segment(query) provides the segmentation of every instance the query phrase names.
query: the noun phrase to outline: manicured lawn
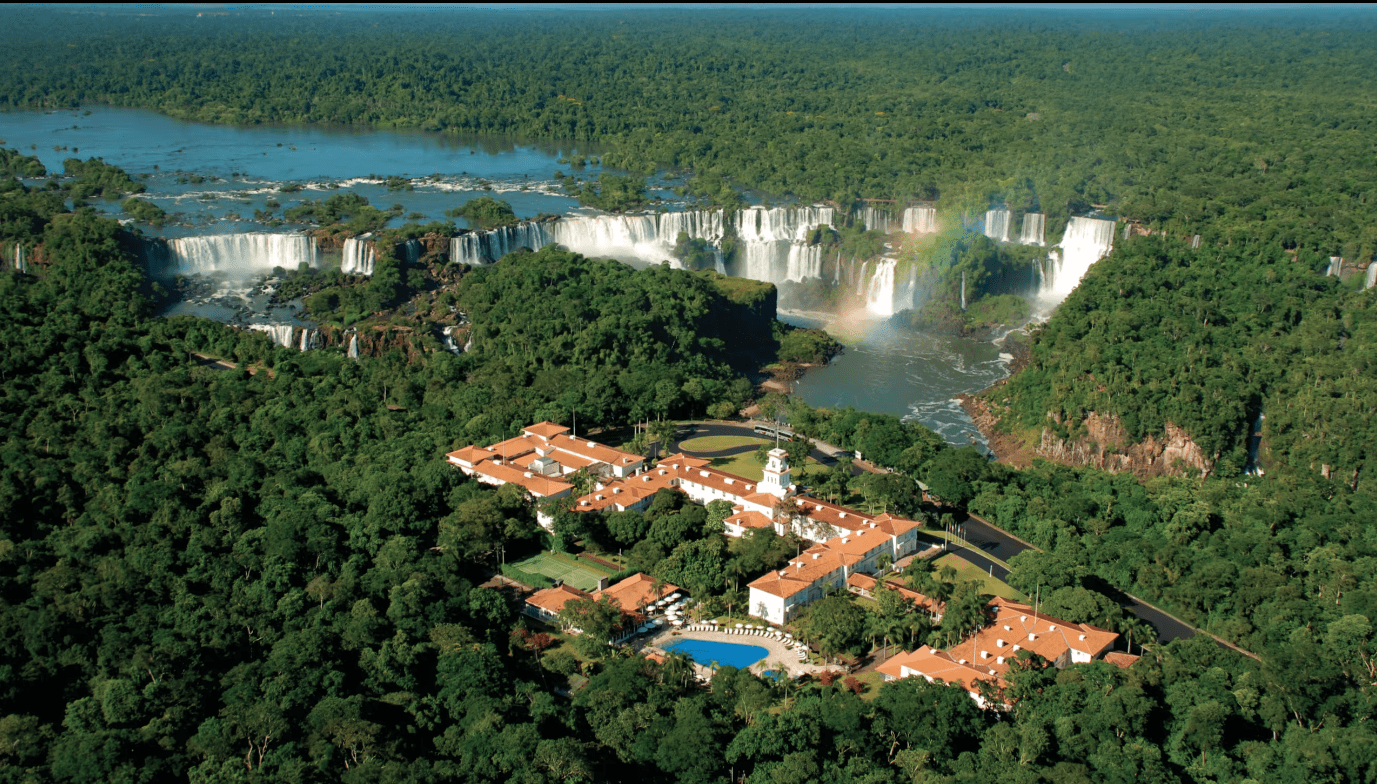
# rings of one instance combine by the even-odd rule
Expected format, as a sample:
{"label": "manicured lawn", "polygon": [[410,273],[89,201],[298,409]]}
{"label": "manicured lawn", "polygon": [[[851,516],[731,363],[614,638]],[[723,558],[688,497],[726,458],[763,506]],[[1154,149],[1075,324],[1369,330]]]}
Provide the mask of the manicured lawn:
{"label": "manicured lawn", "polygon": [[982,583],[984,593],[998,596],[1008,599],[1022,602],[1027,601],[1027,597],[1012,587],[992,577],[984,570],[955,554],[951,553],[939,557],[933,561],[934,571],[938,571],[948,564],[958,572],[956,583],[974,580]]}
{"label": "manicured lawn", "polygon": [[879,696],[880,690],[884,684],[883,675],[877,671],[873,670],[856,676],[858,680],[867,687],[860,696],[862,700],[867,702],[875,700]]}
{"label": "manicured lawn", "polygon": [[766,439],[748,436],[710,436],[690,439],[680,443],[681,447],[691,453],[699,451],[716,451],[735,447],[748,446],[756,447],[764,443],[768,443]]}
{"label": "manicured lawn", "polygon": [[[710,467],[758,482],[763,478],[763,467],[755,460],[754,453],[745,453],[737,456],[711,459]],[[810,457],[805,467],[801,473],[795,468],[793,473],[795,483],[809,484],[809,478],[826,472],[827,468]]]}
{"label": "manicured lawn", "polygon": [[528,573],[543,575],[555,580],[563,580],[566,584],[584,591],[596,590],[599,578],[609,575],[609,571],[590,564],[585,564],[572,557],[561,553],[544,552],[512,565]]}

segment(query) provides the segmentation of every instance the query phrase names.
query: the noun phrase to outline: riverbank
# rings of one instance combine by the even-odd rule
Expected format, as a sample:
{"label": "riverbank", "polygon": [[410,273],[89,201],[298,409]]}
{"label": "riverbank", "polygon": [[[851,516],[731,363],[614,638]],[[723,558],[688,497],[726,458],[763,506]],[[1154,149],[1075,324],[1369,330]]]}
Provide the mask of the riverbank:
{"label": "riverbank", "polygon": [[988,443],[998,462],[1017,468],[1027,468],[1037,456],[1036,450],[1014,435],[999,431],[999,416],[993,412],[988,400],[1012,378],[1031,363],[1031,338],[1026,332],[1018,331],[1006,336],[1002,344],[1005,353],[1011,356],[1008,365],[1008,375],[981,391],[974,394],[961,393],[956,395],[956,400]]}

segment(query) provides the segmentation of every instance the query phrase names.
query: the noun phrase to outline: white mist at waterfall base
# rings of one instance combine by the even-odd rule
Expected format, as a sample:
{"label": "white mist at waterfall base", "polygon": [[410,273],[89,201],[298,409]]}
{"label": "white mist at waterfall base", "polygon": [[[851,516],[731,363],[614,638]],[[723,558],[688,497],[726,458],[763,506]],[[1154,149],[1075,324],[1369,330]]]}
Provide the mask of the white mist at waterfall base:
{"label": "white mist at waterfall base", "polygon": [[159,316],[188,315],[206,318],[235,326],[271,331],[267,328],[315,327],[301,318],[302,305],[298,300],[283,304],[274,302],[272,294],[281,281],[272,275],[274,269],[295,270],[303,263],[315,268],[319,263],[315,239],[307,235],[254,233],[187,237],[149,244],[147,260],[150,273],[177,288],[184,298],[170,304]]}
{"label": "white mist at waterfall base", "polygon": [[277,267],[287,270],[296,270],[303,263],[313,268],[317,266],[317,250],[314,238],[303,234],[244,233],[177,238],[167,241],[170,265],[177,274],[192,275],[208,275],[217,274],[233,279],[245,279],[270,272]]}

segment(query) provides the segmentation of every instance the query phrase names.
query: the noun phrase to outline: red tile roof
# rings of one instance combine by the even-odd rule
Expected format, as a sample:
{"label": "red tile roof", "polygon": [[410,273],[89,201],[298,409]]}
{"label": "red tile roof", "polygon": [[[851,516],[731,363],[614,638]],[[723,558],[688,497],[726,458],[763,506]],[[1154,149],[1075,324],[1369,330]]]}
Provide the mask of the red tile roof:
{"label": "red tile roof", "polygon": [[747,586],[783,598],[787,598],[807,589],[830,573],[843,568],[843,561],[838,554],[815,547],[804,552],[800,557],[789,562],[784,568],[770,571]]}
{"label": "red tile roof", "polygon": [[547,421],[546,421],[524,428],[523,433],[532,435],[548,439],[558,435],[569,431],[569,428]]}
{"label": "red tile roof", "polygon": [[962,663],[956,660],[948,653],[925,645],[915,651],[895,656],[876,668],[880,672],[895,679],[917,675],[951,684],[959,685],[971,693],[977,693],[978,682],[991,680],[1001,687],[1005,685],[1003,680],[989,668]]}
{"label": "red tile roof", "polygon": [[984,667],[986,662],[1002,674],[1019,650],[1030,650],[1052,663],[1072,649],[1094,658],[1110,648],[1118,638],[1117,633],[1087,624],[1076,624],[1035,612],[1032,607],[995,597],[990,603],[996,614],[994,622],[973,635],[946,650],[958,659],[968,659]]}
{"label": "red tile roof", "polygon": [[558,614],[566,603],[572,600],[582,598],[590,598],[590,594],[567,585],[559,585],[536,592],[526,599],[526,603],[551,613]]}
{"label": "red tile roof", "polygon": [[1123,652],[1113,651],[1104,655],[1104,661],[1121,668],[1126,669],[1130,667],[1141,658],[1139,656],[1130,654]]}
{"label": "red tile roof", "polygon": [[[888,589],[898,591],[900,595],[907,599],[916,606],[934,614],[940,615],[944,612],[945,604],[920,592],[912,590],[887,580],[883,585]],[[848,577],[847,583],[873,595],[879,584],[875,578],[862,573],[854,573]]]}
{"label": "red tile roof", "polygon": [[604,590],[593,593],[594,598],[609,596],[619,603],[625,613],[637,613],[642,607],[680,590],[678,586],[663,581],[658,594],[653,590],[655,579],[642,573],[637,573]]}

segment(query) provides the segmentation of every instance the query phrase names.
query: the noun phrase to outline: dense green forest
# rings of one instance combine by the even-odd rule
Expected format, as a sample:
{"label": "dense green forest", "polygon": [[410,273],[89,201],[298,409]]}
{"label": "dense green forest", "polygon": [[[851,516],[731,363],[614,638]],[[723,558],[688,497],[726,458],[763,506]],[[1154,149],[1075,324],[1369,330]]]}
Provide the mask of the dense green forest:
{"label": "dense green forest", "polygon": [[[1049,237],[1093,204],[1173,233],[1223,239],[1244,234],[1351,258],[1369,258],[1377,244],[1372,214],[1373,170],[1351,164],[1373,156],[1373,16],[1360,11],[1254,15],[876,9],[839,15],[825,10],[685,11],[603,14],[403,13],[381,16],[245,10],[232,15],[95,13],[48,8],[14,10],[9,16],[11,56],[0,66],[0,107],[41,108],[96,102],[142,107],[209,122],[327,123],[519,134],[605,143],[604,164],[646,173],[662,167],[688,175],[687,191],[732,202],[729,183],[783,196],[850,203],[858,197],[938,199],[951,212],[981,213],[992,203],[1047,212]],[[635,185],[608,194],[608,181],[597,195],[625,205]]]}
{"label": "dense green forest", "polygon": [[[637,16],[263,14],[103,16],[52,8],[11,11],[11,55],[0,67],[0,106],[49,107],[101,101],[219,122],[322,122],[519,133],[607,142],[606,162],[634,173],[579,187],[579,198],[614,209],[636,204],[654,167],[685,174],[684,192],[731,204],[742,186],[810,199],[936,199],[957,212],[1001,203],[1048,212],[1049,227],[1095,202],[1167,234],[1121,241],[1032,339],[1030,366],[988,397],[1013,433],[1082,437],[1089,412],[1116,416],[1133,439],[1184,426],[1216,462],[1210,476],[1150,478],[1044,464],[1014,471],[899,418],[766,396],[761,410],[807,436],[859,451],[894,474],[820,474],[813,492],[922,517],[971,509],[1041,548],[1015,558],[1010,584],[1041,595],[1049,612],[1153,639],[1119,604],[1129,591],[1258,654],[1248,659],[1203,637],[1154,645],[1136,665],[1013,669],[1004,712],[978,709],[962,689],[912,679],[879,687],[833,677],[779,683],[726,667],[700,688],[677,657],[661,665],[602,646],[593,634],[569,642],[521,619],[511,594],[482,584],[510,557],[546,547],[626,553],[632,567],[690,588],[716,612],[741,607],[742,582],[794,555],[801,543],[765,532],[728,543],[717,535],[724,510],[665,493],[643,514],[557,515],[548,537],[519,493],[476,485],[443,461],[445,450],[494,441],[540,418],[589,427],[734,411],[755,395],[744,373],[778,357],[809,360],[834,349],[822,335],[779,328],[771,286],[705,273],[629,268],[549,248],[452,276],[432,307],[467,314],[471,352],[417,351],[426,336],[355,361],[336,348],[301,353],[203,319],[151,319],[156,289],[136,263],[143,241],[82,203],[128,196],[141,185],[100,160],[64,162],[69,178],[35,187],[0,181],[0,239],[34,250],[32,274],[0,271],[0,782],[323,781],[1044,782],[1377,781],[1373,711],[1377,704],[1377,506],[1366,478],[1373,387],[1371,293],[1322,275],[1328,254],[1370,259],[1374,243],[1371,16],[1157,18],[1130,14],[986,12],[663,11]],[[851,661],[875,646],[938,642],[979,615],[980,585],[916,569],[904,579],[951,602],[942,624],[890,602],[831,596],[808,610],[799,629],[825,653]],[[386,235],[366,285],[306,272],[292,281],[331,319],[407,303],[433,282],[387,249],[415,226]],[[952,246],[953,267],[993,292],[1036,259],[972,237]],[[380,226],[386,212],[344,194],[310,203],[293,221]],[[1263,412],[1263,477],[1244,476],[1248,426]],[[861,252],[882,239],[841,225],[815,239]],[[4,150],[0,175],[44,176],[38,161]],[[921,508],[916,479],[953,507]],[[1205,234],[1197,250],[1173,236]]]}
{"label": "dense green forest", "polygon": [[1372,423],[1377,392],[1377,332],[1373,332],[1377,290],[1356,290],[1359,279],[1342,280],[1319,273],[1330,260],[1310,253],[1289,254],[1266,240],[1192,249],[1186,243],[1159,237],[1143,237],[1120,243],[1111,256],[1095,265],[1050,321],[1036,330],[1029,367],[986,396],[1004,416],[1001,424],[1033,441],[1044,427],[1061,437],[1084,438],[1083,422],[1090,412],[1118,417],[1132,440],[1162,433],[1165,422],[1182,427],[1200,444],[1218,476],[1235,477],[1248,465],[1249,436],[1260,413],[1264,414],[1261,462],[1265,469],[1333,474],[1337,482],[1355,487],[1366,482],[1376,438]]}
{"label": "dense green forest", "polygon": [[[509,309],[538,275],[571,277],[564,305],[512,315],[520,331],[498,330],[472,359],[436,352],[408,365],[400,352],[353,362],[336,350],[301,353],[272,347],[264,337],[189,318],[154,319],[124,229],[85,210],[38,219],[47,259],[40,275],[0,274],[3,467],[0,471],[1,571],[0,777],[8,781],[571,781],[620,779],[697,781],[989,781],[1372,780],[1372,569],[1369,496],[1314,483],[1246,489],[1234,482],[1163,480],[1143,487],[1130,477],[1061,468],[1014,473],[898,419],[779,401],[800,430],[860,449],[925,479],[943,496],[987,513],[1051,551],[1018,558],[1013,582],[1046,587],[1057,611],[1144,632],[1113,612],[1114,589],[1135,588],[1262,652],[1259,664],[1200,639],[1160,645],[1128,671],[1100,663],[1058,672],[1031,667],[1011,675],[1011,713],[979,711],[963,690],[913,679],[876,688],[836,679],[775,683],[724,667],[706,689],[692,686],[679,659],[660,666],[583,640],[571,650],[521,623],[507,594],[483,587],[499,545],[514,553],[541,547],[531,508],[518,495],[469,483],[442,459],[444,451],[539,416],[540,352],[522,351],[581,304],[589,319],[626,315],[621,300],[597,297],[600,281],[679,291],[676,307],[711,295],[702,277],[610,267],[556,252],[513,257],[465,283],[464,296]],[[666,496],[646,512],[557,522],[556,536],[606,550],[631,545],[633,560],[656,575],[696,586],[715,608],[741,601],[717,580],[741,580],[791,554],[790,542],[762,534],[724,546],[712,525],[721,513]],[[880,636],[906,646],[944,631],[903,608],[834,597],[816,605],[804,625],[823,648],[845,656]],[[965,607],[978,607],[979,590],[918,573],[914,582]],[[195,359],[192,349],[239,357],[240,369],[214,370]],[[11,190],[4,203],[15,210],[48,194]],[[569,367],[600,367],[570,344]],[[499,387],[497,377],[522,373],[528,386]],[[554,694],[576,677],[581,687],[571,699]],[[863,488],[877,502],[891,487]]]}

